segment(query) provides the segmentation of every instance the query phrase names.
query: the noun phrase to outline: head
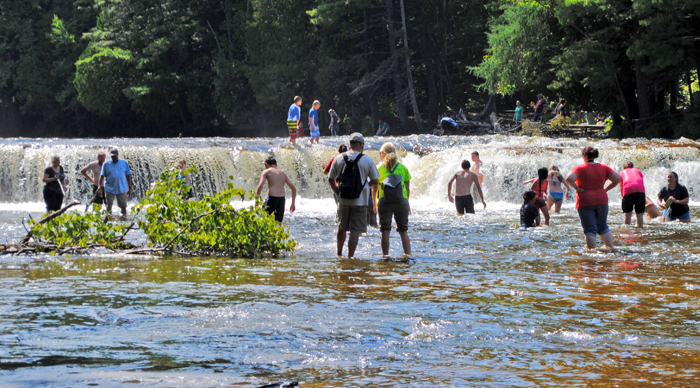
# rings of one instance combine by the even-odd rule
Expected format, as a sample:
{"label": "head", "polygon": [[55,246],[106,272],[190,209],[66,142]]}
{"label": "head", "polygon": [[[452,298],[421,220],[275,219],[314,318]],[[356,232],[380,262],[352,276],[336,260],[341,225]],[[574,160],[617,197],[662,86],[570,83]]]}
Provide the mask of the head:
{"label": "head", "polygon": [[329,109],[328,113],[331,115],[336,114],[336,113],[334,109]]}
{"label": "head", "polygon": [[565,99],[561,99],[560,102],[561,105],[566,105],[566,103],[567,103]]}
{"label": "head", "polygon": [[380,149],[379,154],[386,168],[391,169],[396,164],[397,158],[395,146],[391,143],[387,142],[382,145]]}
{"label": "head", "polygon": [[632,162],[630,161],[626,161],[623,166],[623,170],[624,169],[634,168],[634,166]]}
{"label": "head", "polygon": [[537,97],[538,100],[543,100],[544,98],[542,94],[538,94]]}
{"label": "head", "polygon": [[97,158],[98,164],[101,165],[103,164],[106,159],[106,154],[103,152],[99,152]]}
{"label": "head", "polygon": [[466,159],[462,161],[461,166],[464,171],[469,171],[470,167],[471,167],[471,163],[467,160]]}
{"label": "head", "polygon": [[185,159],[180,159],[178,162],[178,168],[182,170],[185,170],[187,167],[187,163]]}
{"label": "head", "polygon": [[551,171],[559,173],[560,172],[559,168],[555,165],[551,165],[549,169]]}
{"label": "head", "polygon": [[54,167],[59,167],[60,165],[60,160],[59,156],[55,155],[54,155],[50,157],[51,162],[51,166]]}
{"label": "head", "polygon": [[348,149],[348,148],[345,143],[341,143],[338,148],[338,153],[342,153],[347,151]]}
{"label": "head", "polygon": [[671,171],[667,176],[667,182],[669,186],[674,187],[678,184],[678,176],[676,172]]}
{"label": "head", "polygon": [[521,106],[521,102],[519,101],[520,100],[516,101],[516,106],[519,107]]}
{"label": "head", "polygon": [[536,196],[536,194],[534,191],[530,190],[526,191],[525,191],[522,196],[523,198],[523,205],[525,205],[528,203],[532,203],[534,200]]}
{"label": "head", "polygon": [[547,179],[548,171],[549,171],[546,167],[542,167],[538,169],[538,178],[541,182],[542,181]]}
{"label": "head", "polygon": [[302,103],[302,97],[298,96],[295,96],[294,99],[294,104],[298,105],[299,107]]}
{"label": "head", "polygon": [[364,139],[363,135],[357,132],[356,132],[350,135],[350,148],[355,151],[360,152],[364,151]]}
{"label": "head", "polygon": [[591,162],[595,160],[599,155],[599,151],[595,148],[591,146],[587,146],[582,149],[581,154],[582,152],[582,156],[587,162]]}
{"label": "head", "polygon": [[278,166],[277,165],[276,159],[273,157],[268,157],[264,162],[266,168],[270,168]]}
{"label": "head", "polygon": [[477,151],[473,151],[475,152],[472,152],[471,157],[472,161],[477,162],[479,161],[479,153]]}
{"label": "head", "polygon": [[312,105],[313,109],[314,109],[318,110],[319,109],[321,105],[319,101],[317,100],[315,100]]}
{"label": "head", "polygon": [[110,152],[110,154],[112,161],[116,163],[119,159],[119,153],[118,149],[112,149]]}

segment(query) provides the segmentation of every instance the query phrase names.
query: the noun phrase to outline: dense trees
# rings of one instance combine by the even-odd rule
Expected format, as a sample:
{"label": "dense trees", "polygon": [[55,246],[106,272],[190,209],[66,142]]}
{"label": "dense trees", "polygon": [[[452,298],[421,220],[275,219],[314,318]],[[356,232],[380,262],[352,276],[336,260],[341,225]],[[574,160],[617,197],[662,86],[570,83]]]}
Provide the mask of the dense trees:
{"label": "dense trees", "polygon": [[[492,94],[500,105],[510,107],[515,98],[527,103],[542,92],[552,101],[564,96],[577,108],[611,114],[619,134],[634,136],[698,136],[699,106],[691,91],[698,91],[697,71],[700,58],[698,0],[542,0],[538,1],[458,0],[155,0],[0,0],[0,135],[103,136],[130,136],[285,135],[284,116],[293,96],[302,95],[305,109],[317,98],[325,109],[337,109],[347,130],[372,131],[381,119],[406,132],[431,128],[447,109],[478,111]],[[327,115],[321,115],[321,125],[327,124]]]}

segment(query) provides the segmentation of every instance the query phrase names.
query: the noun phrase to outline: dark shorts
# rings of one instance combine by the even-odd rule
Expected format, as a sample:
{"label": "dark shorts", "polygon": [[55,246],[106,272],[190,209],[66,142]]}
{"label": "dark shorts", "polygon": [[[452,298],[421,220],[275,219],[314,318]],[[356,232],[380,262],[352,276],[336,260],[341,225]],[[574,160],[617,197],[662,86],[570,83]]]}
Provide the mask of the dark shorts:
{"label": "dark shorts", "polygon": [[285,197],[281,197],[269,196],[265,202],[265,209],[268,214],[274,214],[276,222],[282,222],[284,217],[285,205]]}
{"label": "dark shorts", "polygon": [[546,200],[540,197],[536,197],[535,200],[534,205],[539,209],[546,208],[547,206]]}
{"label": "dark shorts", "polygon": [[474,204],[472,196],[468,194],[469,195],[455,196],[455,205],[457,213],[461,215],[467,213],[474,214],[475,212],[474,208]]}
{"label": "dark shorts", "polygon": [[338,208],[338,231],[349,231],[352,233],[367,233],[367,206],[352,206],[340,204]]}
{"label": "dark shorts", "polygon": [[581,207],[578,210],[580,221],[585,235],[589,235],[594,236],[599,235],[603,235],[610,232],[610,230],[607,224],[608,206],[607,204],[605,205],[596,205]]}
{"label": "dark shorts", "polygon": [[645,213],[646,209],[646,197],[645,193],[638,192],[625,195],[622,200],[621,204],[623,213],[630,213],[634,210],[638,214]]}
{"label": "dark shorts", "polygon": [[99,188],[93,184],[92,189],[92,195],[90,203],[99,204],[101,205],[105,203],[105,200],[102,192],[100,192]]}
{"label": "dark shorts", "polygon": [[406,200],[399,202],[386,203],[383,198],[378,199],[378,211],[380,227],[381,231],[391,230],[392,222],[392,216],[397,223],[397,231],[402,232],[408,230],[408,220],[410,209],[409,202]]}
{"label": "dark shorts", "polygon": [[291,139],[296,139],[297,137],[297,124],[296,120],[287,120],[287,125],[289,133],[289,135]]}

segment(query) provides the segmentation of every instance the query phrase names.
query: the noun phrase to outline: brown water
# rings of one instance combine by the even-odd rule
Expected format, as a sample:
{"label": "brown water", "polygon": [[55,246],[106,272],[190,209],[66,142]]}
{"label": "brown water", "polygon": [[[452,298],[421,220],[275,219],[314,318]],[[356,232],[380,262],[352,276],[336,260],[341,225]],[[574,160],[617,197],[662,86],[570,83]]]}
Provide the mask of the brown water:
{"label": "brown water", "polygon": [[[553,216],[550,228],[518,230],[518,203],[498,200],[495,189],[487,192],[487,209],[477,205],[477,215],[458,217],[441,194],[442,172],[434,176],[435,188],[427,183],[431,160],[441,161],[437,153],[405,161],[426,188],[413,202],[409,229],[415,256],[408,262],[383,261],[379,254],[379,231],[373,228],[361,240],[356,259],[335,258],[333,200],[300,198],[297,211],[285,220],[300,246],[293,256],[262,259],[124,257],[105,253],[82,257],[0,257],[0,286],[3,290],[0,306],[0,380],[5,386],[102,387],[141,386],[170,387],[257,386],[282,380],[300,381],[302,387],[360,387],[663,386],[698,386],[700,347],[700,233],[696,224],[648,222],[643,230],[622,226],[618,199],[612,198],[610,221],[617,251],[587,251],[572,201],[566,202],[562,214]],[[20,221],[27,212],[37,215],[42,206],[33,202],[0,205],[0,244],[23,235]],[[648,177],[670,167],[696,171],[698,163],[679,157],[644,170]],[[506,183],[507,173],[497,173],[488,178],[493,185]],[[400,254],[400,242],[394,231],[391,246],[393,255]],[[509,158],[491,171],[508,171]],[[700,216],[694,197],[691,205],[693,220]],[[450,147],[443,154],[457,154]]]}

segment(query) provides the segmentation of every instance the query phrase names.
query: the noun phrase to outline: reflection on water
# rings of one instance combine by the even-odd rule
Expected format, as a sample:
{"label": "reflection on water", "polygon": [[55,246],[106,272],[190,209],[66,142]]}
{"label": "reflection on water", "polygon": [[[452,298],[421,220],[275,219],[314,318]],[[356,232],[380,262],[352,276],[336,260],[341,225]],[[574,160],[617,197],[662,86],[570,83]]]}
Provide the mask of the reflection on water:
{"label": "reflection on water", "polygon": [[[162,258],[117,256],[4,258],[0,259],[0,282],[5,290],[0,307],[0,339],[4,372],[0,376],[4,384],[67,386],[122,386],[128,382],[151,386],[253,386],[280,380],[301,380],[303,387],[432,386],[579,386],[639,385],[690,386],[698,379],[700,258],[697,225],[648,223],[643,230],[621,227],[619,205],[611,206],[611,224],[618,252],[585,252],[578,220],[570,202],[552,221],[552,227],[525,231],[517,230],[517,205],[496,203],[472,217],[457,217],[447,202],[414,200],[410,228],[415,258],[407,263],[381,261],[378,230],[371,229],[358,248],[358,259],[335,258],[333,201],[302,199],[286,221],[301,247],[293,257],[261,260],[209,258]],[[7,239],[22,233],[15,225],[21,212],[0,211],[0,225]],[[393,233],[391,252],[400,252],[400,239]]]}

